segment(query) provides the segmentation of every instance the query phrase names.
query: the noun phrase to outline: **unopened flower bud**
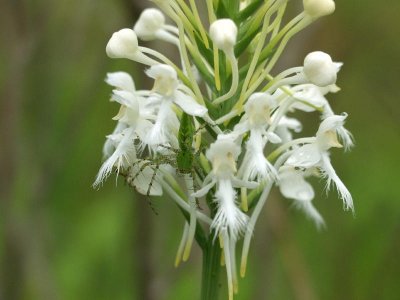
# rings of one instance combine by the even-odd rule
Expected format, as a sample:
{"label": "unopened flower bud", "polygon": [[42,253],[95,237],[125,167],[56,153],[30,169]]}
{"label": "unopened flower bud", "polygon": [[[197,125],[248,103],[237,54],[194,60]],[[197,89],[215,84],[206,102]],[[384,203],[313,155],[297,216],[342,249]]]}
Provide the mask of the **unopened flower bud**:
{"label": "unopened flower bud", "polygon": [[217,47],[225,52],[229,52],[233,50],[234,45],[236,44],[237,34],[237,26],[232,20],[228,19],[221,19],[212,23],[210,27],[210,36],[213,42]]}
{"label": "unopened flower bud", "polygon": [[336,82],[337,76],[337,72],[339,71],[342,64],[340,63],[334,63],[329,55],[320,51],[316,51],[309,54],[305,57],[303,71],[305,75],[310,81],[312,83],[318,86],[323,87],[337,83]]}
{"label": "unopened flower bud", "polygon": [[303,4],[305,13],[311,17],[313,18],[317,18],[328,15],[333,13],[335,9],[335,2],[332,0],[303,0]]}
{"label": "unopened flower bud", "polygon": [[106,47],[106,51],[107,55],[111,58],[131,58],[135,56],[135,54],[138,50],[138,41],[136,33],[132,29],[126,28],[118,31],[113,34],[108,43]]}
{"label": "unopened flower bud", "polygon": [[156,32],[162,29],[165,24],[165,18],[163,14],[160,10],[154,8],[150,8],[144,10],[140,16],[134,27],[134,30],[140,39],[146,41],[154,40],[156,37]]}

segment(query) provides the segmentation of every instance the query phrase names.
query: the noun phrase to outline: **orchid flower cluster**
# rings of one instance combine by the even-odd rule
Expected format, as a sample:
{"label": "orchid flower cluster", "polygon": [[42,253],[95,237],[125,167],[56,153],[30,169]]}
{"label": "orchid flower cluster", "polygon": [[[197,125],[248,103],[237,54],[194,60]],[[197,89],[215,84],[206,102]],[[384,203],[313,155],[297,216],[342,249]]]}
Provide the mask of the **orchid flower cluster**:
{"label": "orchid flower cluster", "polygon": [[[284,197],[289,199],[320,227],[324,225],[323,219],[312,203],[315,193],[307,178],[314,175],[326,179],[326,187],[335,186],[346,210],[353,210],[352,197],[332,166],[330,159],[330,148],[350,149],[353,145],[352,136],[344,126],[347,114],[335,114],[326,98],[327,94],[339,92],[336,82],[342,63],[334,62],[328,54],[316,50],[305,57],[303,65],[272,75],[273,68],[292,37],[319,18],[334,13],[335,3],[331,0],[303,0],[303,11],[284,24],[283,19],[289,0],[205,0],[208,14],[207,20],[201,20],[195,0],[152,0],[159,8],[145,9],[132,29],[127,28],[114,32],[105,49],[110,58],[126,58],[146,66],[145,74],[155,82],[152,90],[137,90],[133,78],[125,72],[108,73],[106,82],[114,88],[110,99],[120,105],[120,110],[114,118],[117,122],[114,132],[107,136],[103,151],[104,161],[93,186],[99,186],[114,171],[125,177],[126,182],[140,193],[150,196],[167,195],[175,201],[185,216],[183,233],[175,264],[188,260],[194,239],[202,248],[207,237],[220,246],[226,271],[230,300],[238,289],[236,258],[237,241],[244,239],[241,257],[240,274],[244,277],[253,229],[272,188],[276,185]],[[321,121],[314,137],[295,137],[302,129],[302,124],[292,115],[318,111],[321,115]],[[138,40],[147,41],[158,40],[170,44],[178,50],[179,56],[175,61],[150,48],[139,46]]]}

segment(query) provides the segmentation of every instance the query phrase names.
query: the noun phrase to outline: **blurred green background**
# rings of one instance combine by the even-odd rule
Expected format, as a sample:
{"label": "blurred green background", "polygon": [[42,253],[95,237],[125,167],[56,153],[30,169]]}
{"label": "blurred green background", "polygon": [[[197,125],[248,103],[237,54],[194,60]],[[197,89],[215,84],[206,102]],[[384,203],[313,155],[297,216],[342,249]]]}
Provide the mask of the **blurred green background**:
{"label": "blurred green background", "polygon": [[[136,64],[128,61],[107,59],[104,47],[113,32],[124,27],[131,27],[143,8],[152,4],[148,1],[130,0],[56,0],[1,0],[0,5],[0,224],[0,299],[10,300],[37,299],[156,299],[196,299],[199,294],[201,266],[201,252],[196,248],[189,262],[175,269],[173,264],[184,220],[170,200],[161,198],[151,200],[157,215],[153,212],[146,198],[138,197],[120,181],[117,187],[112,177],[99,192],[91,186],[101,162],[101,151],[105,135],[111,132],[114,124],[111,118],[119,109],[108,100],[111,89],[103,82],[106,72],[124,70],[134,74],[137,86],[148,86]],[[341,92],[329,98],[336,112],[349,112],[347,126],[356,137],[356,148],[350,153],[334,152],[332,158],[338,173],[352,193],[356,208],[356,215],[343,211],[341,202],[334,191],[326,198],[322,181],[313,181],[318,193],[314,203],[325,217],[328,227],[320,232],[275,191],[255,232],[247,277],[240,281],[240,294],[234,299],[400,299],[400,157],[400,107],[398,90],[400,73],[400,2],[396,0],[377,1],[371,0],[338,1],[336,14],[319,21],[292,41],[286,51],[282,66],[300,66],[305,55],[312,50],[322,50],[331,54],[335,60],[345,62],[338,81]],[[316,120],[306,120],[310,125],[310,133],[316,130]]]}

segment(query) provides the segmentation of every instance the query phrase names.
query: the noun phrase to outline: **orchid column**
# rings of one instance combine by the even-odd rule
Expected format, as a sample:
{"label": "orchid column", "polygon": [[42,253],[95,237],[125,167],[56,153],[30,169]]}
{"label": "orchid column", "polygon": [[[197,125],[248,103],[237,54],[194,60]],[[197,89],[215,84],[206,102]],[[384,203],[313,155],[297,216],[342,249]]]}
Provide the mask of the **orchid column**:
{"label": "orchid column", "polygon": [[[206,0],[208,17],[202,22],[194,0],[153,0],[159,7],[144,10],[134,27],[122,29],[113,34],[106,48],[108,56],[112,58],[125,58],[148,67],[145,74],[155,81],[152,90],[138,90],[129,74],[123,72],[109,73],[106,82],[115,88],[110,99],[121,106],[115,118],[117,124],[113,133],[107,136],[103,150],[104,162],[93,185],[99,187],[113,170],[138,192],[151,197],[161,196],[172,200],[182,212],[183,230],[175,261],[176,266],[189,259],[194,240],[203,252],[202,299],[218,299],[220,272],[224,267],[226,276],[227,297],[231,300],[239,290],[238,269],[241,276],[245,275],[253,230],[271,190],[275,186],[319,227],[324,226],[324,220],[312,203],[315,193],[307,178],[315,175],[326,180],[327,188],[335,186],[346,210],[354,210],[353,201],[350,193],[332,166],[329,155],[332,148],[350,149],[353,145],[352,135],[344,126],[348,114],[335,114],[325,96],[340,91],[336,82],[342,63],[334,62],[329,54],[319,51],[312,52],[305,57],[303,65],[274,74],[274,67],[292,37],[321,17],[334,13],[335,3],[331,0],[303,0],[304,10],[284,24],[283,20],[289,0],[256,0],[250,1],[228,0]],[[300,137],[302,125],[294,116],[316,111],[322,115],[315,137]],[[176,48],[180,55],[174,61],[156,50],[139,46],[139,41],[160,40]],[[236,243],[243,239],[243,248],[239,250]],[[237,259],[238,249],[241,257],[240,268]]]}

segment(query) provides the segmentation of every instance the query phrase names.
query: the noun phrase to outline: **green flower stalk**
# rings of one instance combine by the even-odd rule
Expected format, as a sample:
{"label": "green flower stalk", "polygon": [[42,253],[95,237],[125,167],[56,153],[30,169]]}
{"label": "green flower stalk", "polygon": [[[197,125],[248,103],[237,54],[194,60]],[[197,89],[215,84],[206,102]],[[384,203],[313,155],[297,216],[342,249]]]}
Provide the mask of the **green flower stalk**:
{"label": "green flower stalk", "polygon": [[[332,166],[329,156],[332,147],[350,149],[353,145],[352,135],[344,126],[347,114],[335,114],[326,98],[327,94],[339,92],[336,82],[342,63],[334,62],[327,53],[316,51],[307,55],[302,66],[291,68],[275,75],[271,72],[291,38],[320,17],[333,13],[336,4],[331,0],[303,0],[304,10],[285,24],[283,20],[288,0],[206,0],[208,21],[202,23],[195,0],[153,0],[159,7],[144,10],[133,29],[125,28],[113,34],[106,47],[107,55],[112,58],[125,58],[149,66],[145,74],[155,82],[152,90],[137,90],[132,77],[125,72],[108,73],[106,82],[115,88],[110,99],[120,105],[120,110],[114,118],[117,122],[114,132],[108,135],[103,149],[104,161],[94,183],[95,187],[100,186],[113,170],[125,178],[126,182],[140,193],[150,196],[167,196],[177,204],[183,214],[184,226],[175,261],[175,266],[189,259],[194,241],[203,250],[202,299],[217,299],[221,267],[220,261],[224,262],[229,300],[239,291],[238,269],[245,276],[251,239],[255,225],[272,188],[276,185],[284,197],[292,199],[296,206],[320,227],[324,226],[324,220],[312,204],[316,192],[306,178],[316,176],[326,179],[327,187],[335,186],[346,210],[354,210],[352,197]],[[291,114],[316,111],[321,112],[321,123],[314,137],[299,137],[302,128],[301,123]],[[139,46],[139,39],[144,41],[159,40],[171,44],[179,50],[179,56],[175,62],[154,49]],[[240,268],[236,264],[237,242],[243,238]],[[167,24],[165,15],[171,19],[174,24]]]}

